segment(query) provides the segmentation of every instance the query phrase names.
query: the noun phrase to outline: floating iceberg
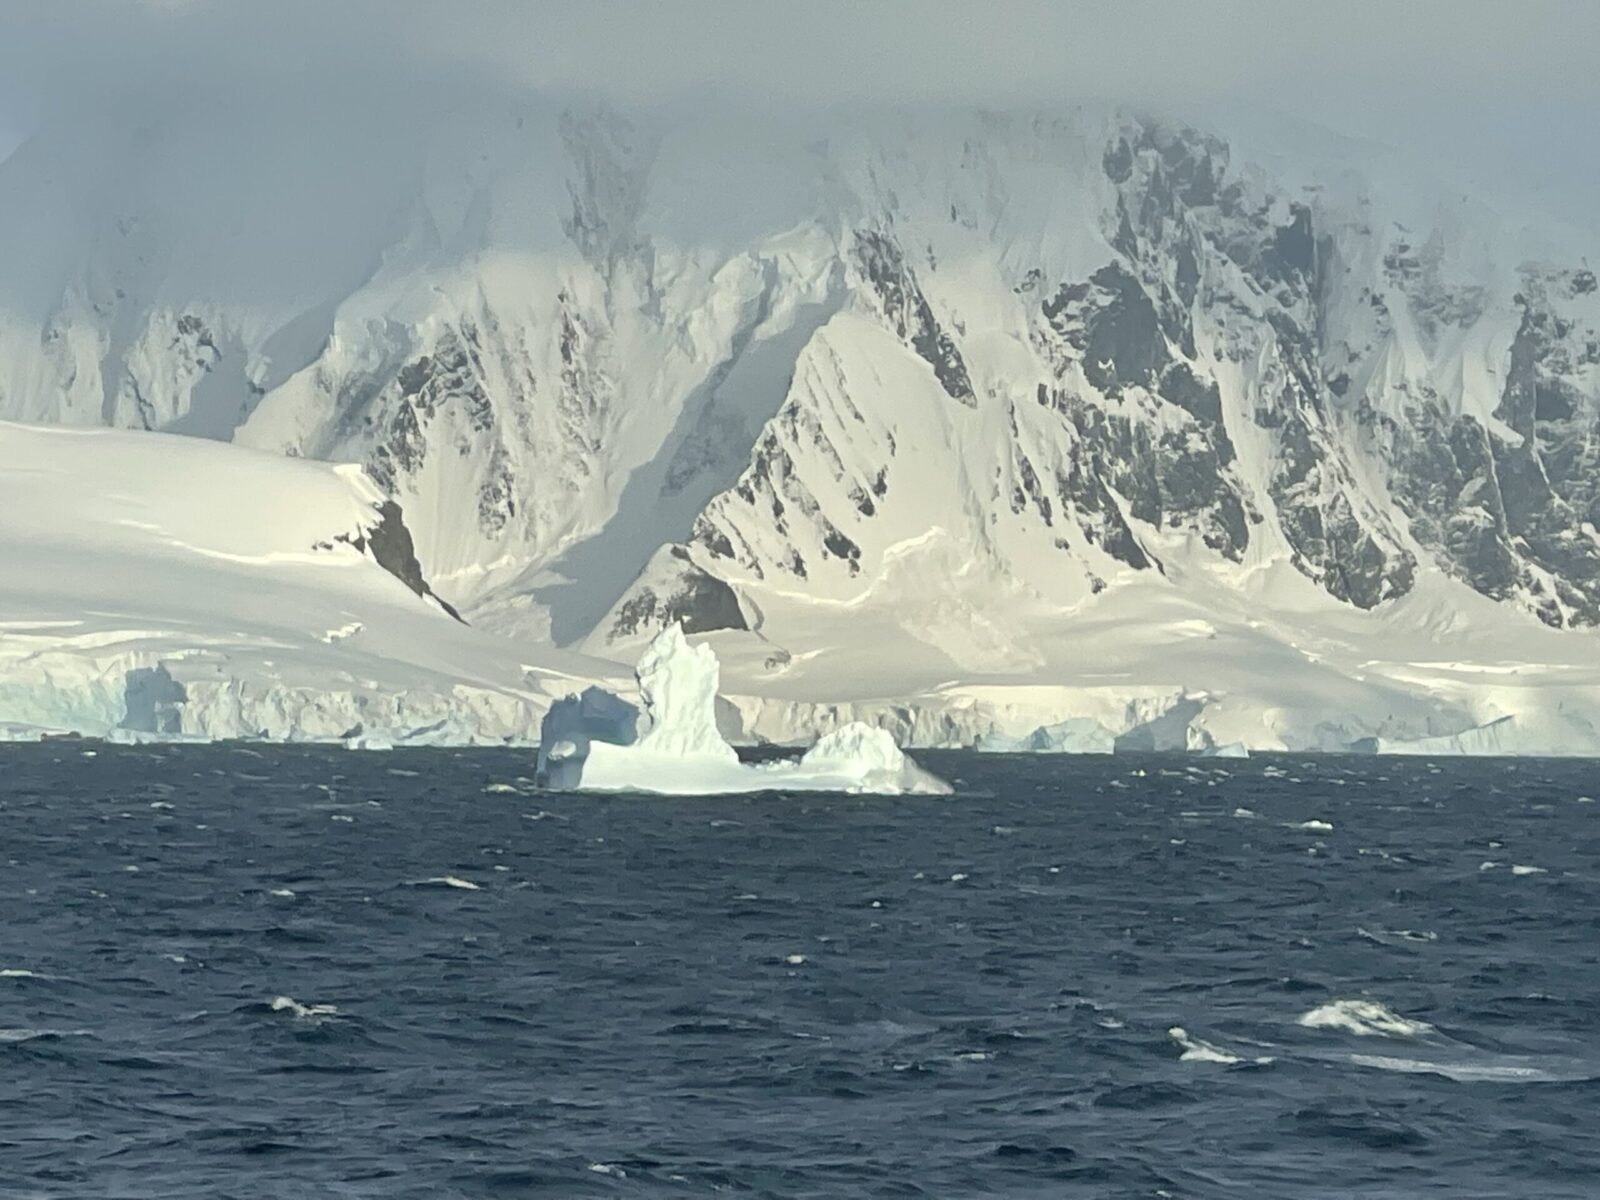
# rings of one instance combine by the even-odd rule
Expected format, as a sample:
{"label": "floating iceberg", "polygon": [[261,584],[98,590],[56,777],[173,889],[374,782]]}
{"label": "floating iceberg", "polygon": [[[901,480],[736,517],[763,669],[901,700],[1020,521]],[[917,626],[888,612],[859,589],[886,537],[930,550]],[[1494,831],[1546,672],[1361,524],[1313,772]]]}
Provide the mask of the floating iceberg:
{"label": "floating iceberg", "polygon": [[906,757],[886,731],[856,722],[822,737],[800,760],[746,765],[722,736],[715,720],[720,665],[709,645],[690,646],[679,626],[672,624],[650,642],[636,670],[639,693],[638,707],[597,687],[554,704],[542,725],[538,781],[548,788],[688,794],[741,793],[774,790],[948,794],[951,788]]}

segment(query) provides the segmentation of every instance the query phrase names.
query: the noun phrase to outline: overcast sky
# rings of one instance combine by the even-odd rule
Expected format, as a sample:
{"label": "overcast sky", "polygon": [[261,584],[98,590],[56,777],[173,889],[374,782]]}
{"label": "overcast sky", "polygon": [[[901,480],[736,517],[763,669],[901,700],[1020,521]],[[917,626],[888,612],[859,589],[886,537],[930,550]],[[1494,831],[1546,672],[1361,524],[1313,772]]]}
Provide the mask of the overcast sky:
{"label": "overcast sky", "polygon": [[242,86],[355,90],[365,94],[484,85],[603,95],[631,104],[691,95],[787,105],[848,101],[1049,105],[1085,99],[1130,100],[1176,114],[1224,101],[1270,108],[1490,176],[1516,173],[1580,201],[1600,182],[1600,0],[902,0],[0,0],[0,148],[54,114],[118,102],[130,89],[157,88],[180,103]]}

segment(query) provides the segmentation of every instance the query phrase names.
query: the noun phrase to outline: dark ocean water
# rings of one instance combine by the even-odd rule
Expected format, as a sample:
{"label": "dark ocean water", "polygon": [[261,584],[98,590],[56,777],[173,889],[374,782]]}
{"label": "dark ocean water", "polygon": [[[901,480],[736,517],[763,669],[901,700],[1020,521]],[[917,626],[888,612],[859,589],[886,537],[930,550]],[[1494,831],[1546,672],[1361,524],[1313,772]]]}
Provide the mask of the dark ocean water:
{"label": "dark ocean water", "polygon": [[960,784],[950,800],[778,796],[670,800],[520,794],[531,760],[510,752],[96,747],[57,744],[0,750],[0,1197],[203,1198],[626,1196],[1584,1197],[1600,1196],[1600,813],[1595,763],[924,757]]}

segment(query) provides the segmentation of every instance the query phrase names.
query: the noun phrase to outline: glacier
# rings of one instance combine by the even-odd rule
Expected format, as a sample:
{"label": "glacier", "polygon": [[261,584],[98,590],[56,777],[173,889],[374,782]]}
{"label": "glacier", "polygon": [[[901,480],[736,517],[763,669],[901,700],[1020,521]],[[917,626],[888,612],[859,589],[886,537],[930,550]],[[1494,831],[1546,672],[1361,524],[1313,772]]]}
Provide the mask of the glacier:
{"label": "glacier", "polygon": [[745,764],[719,731],[716,710],[720,667],[710,646],[689,644],[679,624],[664,628],[650,642],[636,669],[638,704],[593,689],[553,705],[540,733],[539,783],[551,788],[686,794],[810,791],[888,794],[950,794],[951,787],[910,760],[884,730],[856,722],[833,730],[796,760]]}
{"label": "glacier", "polygon": [[[629,694],[627,663],[674,623],[722,662],[721,737],[805,747],[857,721],[909,746],[1299,750],[1600,752],[1600,472],[1600,310],[1595,237],[1478,190],[1421,178],[1402,157],[1311,135],[1200,129],[1174,118],[1114,109],[700,115],[499,97],[401,121],[320,123],[294,111],[125,111],[43,130],[1,165],[0,416],[119,439],[114,457],[183,437],[264,496],[235,522],[189,538],[229,489],[185,486],[152,459],[120,491],[162,511],[141,534],[117,505],[0,531],[19,568],[1,577],[0,728],[129,736],[530,741],[553,702],[589,687]],[[51,494],[20,432],[0,444],[9,498]],[[266,496],[303,490],[309,527],[289,530]]]}
{"label": "glacier", "polygon": [[191,438],[107,430],[0,424],[0,736],[25,739],[62,731],[109,738],[348,740],[354,745],[532,742],[548,703],[578,680],[606,680],[615,674],[607,664],[547,649],[522,647],[463,625],[421,580],[401,514],[358,467],[306,462]]}

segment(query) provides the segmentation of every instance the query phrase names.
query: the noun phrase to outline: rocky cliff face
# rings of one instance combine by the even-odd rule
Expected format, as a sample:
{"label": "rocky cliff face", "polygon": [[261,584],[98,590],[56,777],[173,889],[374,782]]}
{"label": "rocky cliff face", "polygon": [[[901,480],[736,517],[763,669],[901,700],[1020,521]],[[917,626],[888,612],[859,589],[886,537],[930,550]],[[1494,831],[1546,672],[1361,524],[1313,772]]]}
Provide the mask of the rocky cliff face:
{"label": "rocky cliff face", "polygon": [[[366,153],[367,173],[290,148],[258,167],[311,194],[329,183],[366,187],[335,253],[307,260],[290,285],[247,221],[219,224],[164,197],[227,168],[180,130],[151,157],[163,170],[85,211],[81,145],[47,137],[0,167],[0,253],[16,262],[24,223],[68,187],[75,202],[0,312],[0,416],[176,430],[312,457],[358,460],[404,507],[426,578],[473,621],[594,648],[641,638],[664,622],[756,633],[787,654],[802,602],[880,612],[972,669],[1027,670],[1032,651],[996,612],[1060,613],[1130,581],[1197,569],[1226,580],[1284,561],[1338,603],[1373,611],[1436,571],[1555,627],[1600,623],[1600,298],[1582,246],[1553,237],[1532,247],[1466,200],[1421,205],[1359,182],[1279,179],[1235,160],[1223,138],[1145,116],[876,118],[828,128],[706,130],[599,112],[499,112]],[[195,265],[195,246],[220,244],[237,269],[229,276]]]}

